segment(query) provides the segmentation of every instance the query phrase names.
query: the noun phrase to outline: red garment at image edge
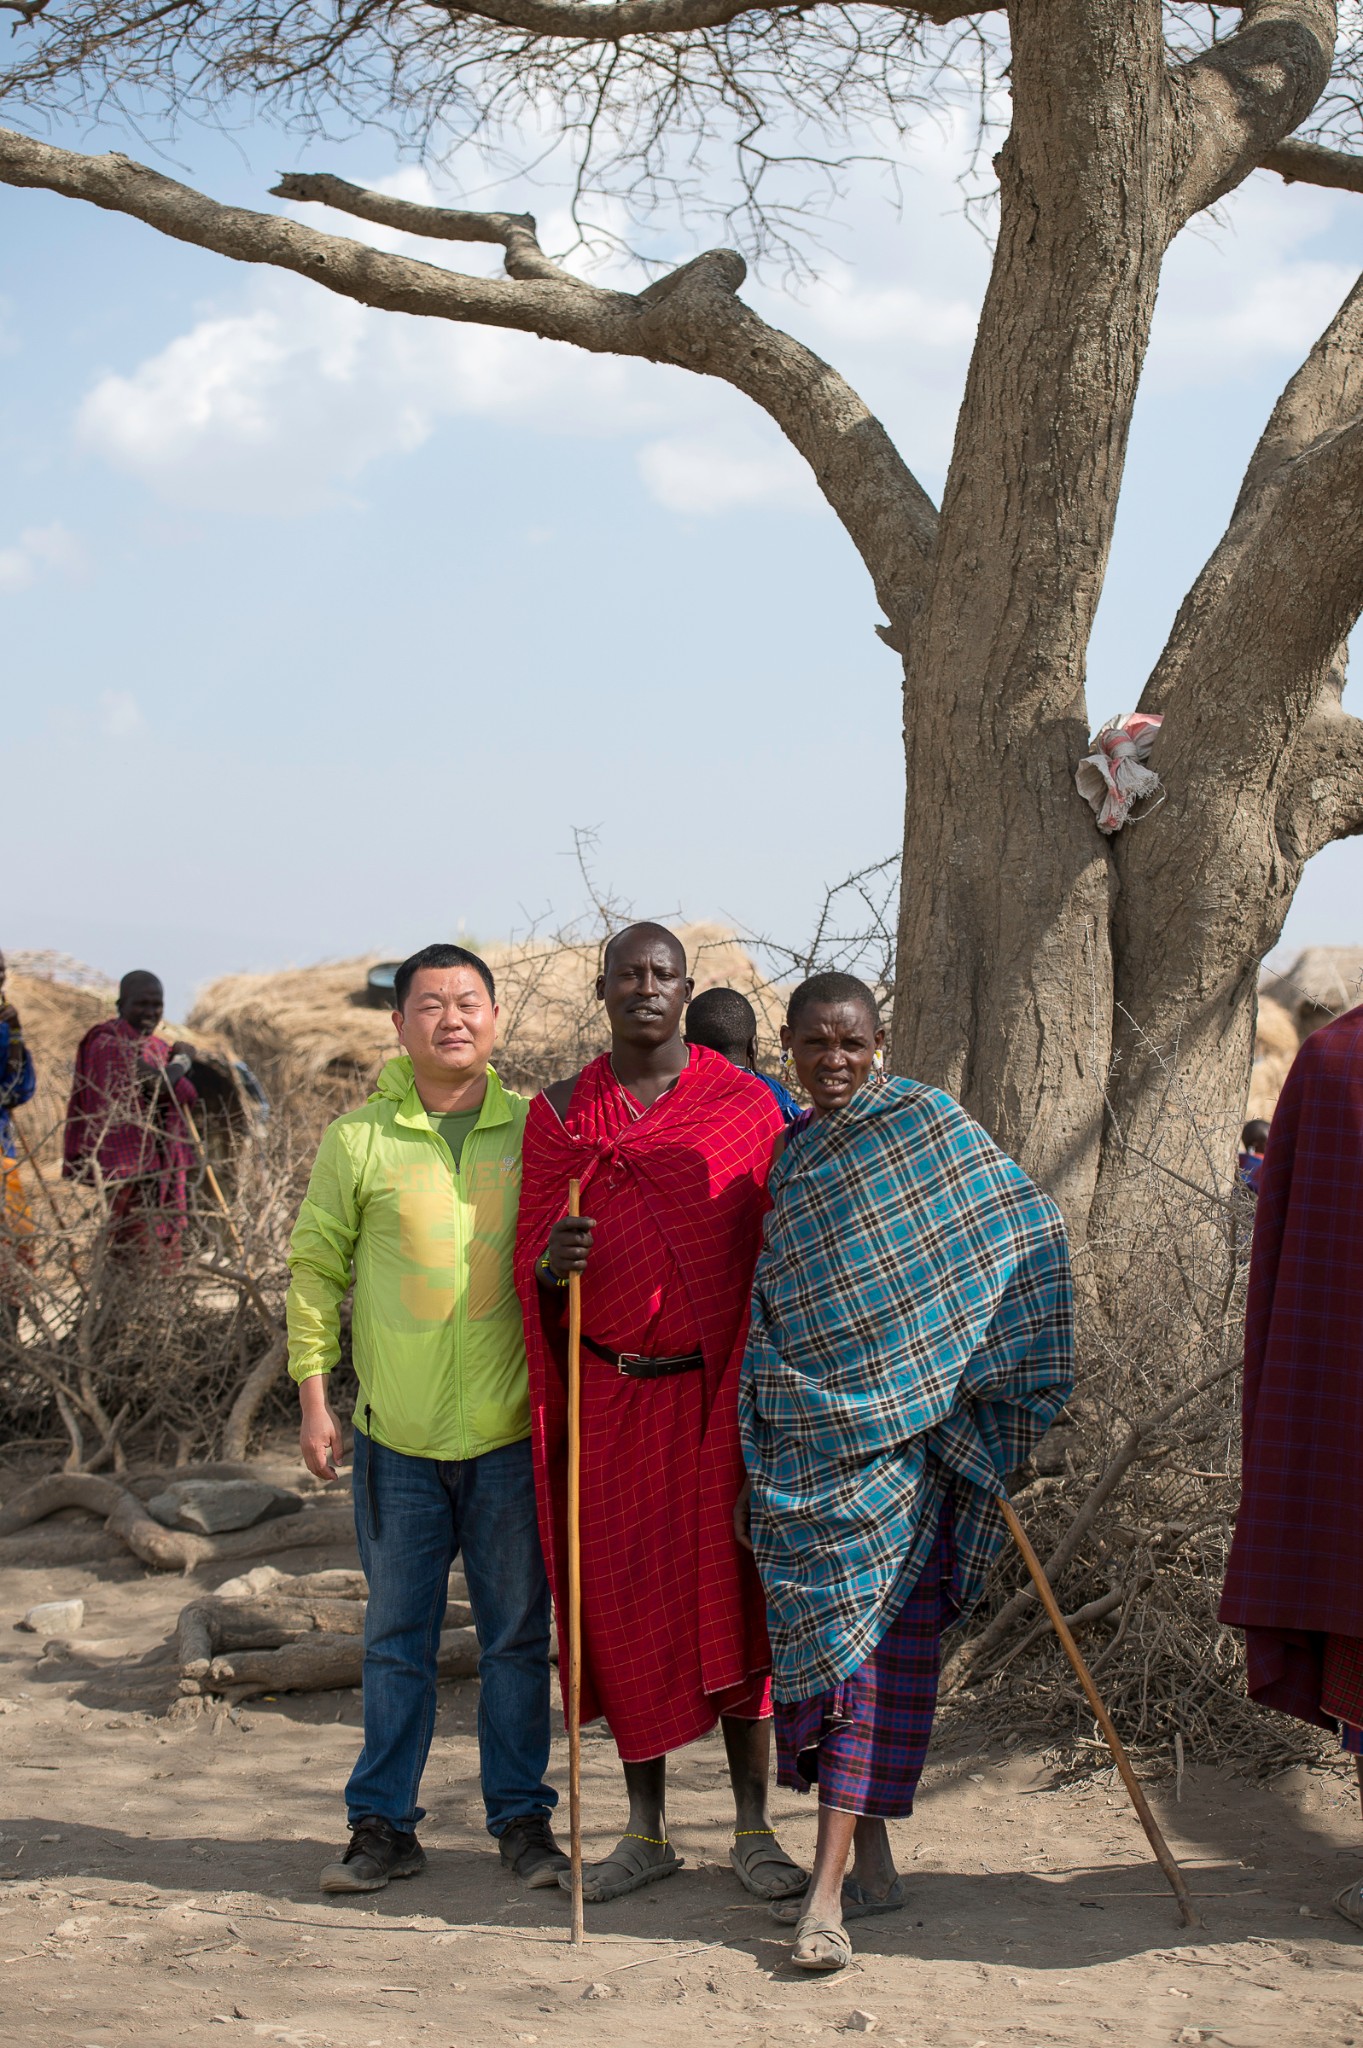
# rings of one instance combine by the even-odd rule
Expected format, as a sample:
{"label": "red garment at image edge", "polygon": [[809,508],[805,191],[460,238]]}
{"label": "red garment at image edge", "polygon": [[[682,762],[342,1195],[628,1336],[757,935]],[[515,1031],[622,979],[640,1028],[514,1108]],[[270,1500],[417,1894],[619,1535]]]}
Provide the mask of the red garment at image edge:
{"label": "red garment at image edge", "polygon": [[769,1658],[761,1590],[752,1559],[733,1538],[732,1509],[744,1479],[737,1427],[737,1381],[765,1205],[765,1178],[782,1120],[771,1091],[709,1049],[692,1047],[688,1065],[672,1088],[646,1111],[621,1088],[605,1055],[580,1074],[564,1122],[542,1094],[532,1103],[526,1125],[516,1273],[526,1318],[535,1465],[542,1539],[559,1621],[562,1679],[566,1687],[566,1290],[541,1290],[532,1270],[554,1222],[566,1214],[570,1177],[581,1180],[582,1209],[597,1225],[582,1289],[583,1330],[608,1349],[657,1357],[702,1353],[705,1368],[652,1380],[630,1379],[582,1348],[583,1722],[604,1713],[625,1762],[656,1757],[706,1734],[722,1712],[755,1718],[766,1712]]}
{"label": "red garment at image edge", "polygon": [[1242,1496],[1219,1618],[1246,1631],[1249,1691],[1256,1700],[1316,1725],[1331,1726],[1340,1713],[1322,1697],[1327,1657],[1338,1678],[1358,1654],[1343,1639],[1363,1639],[1363,1323],[1363,1009],[1355,1009],[1309,1036],[1293,1064],[1274,1116],[1260,1178],[1247,1304],[1243,1407]]}

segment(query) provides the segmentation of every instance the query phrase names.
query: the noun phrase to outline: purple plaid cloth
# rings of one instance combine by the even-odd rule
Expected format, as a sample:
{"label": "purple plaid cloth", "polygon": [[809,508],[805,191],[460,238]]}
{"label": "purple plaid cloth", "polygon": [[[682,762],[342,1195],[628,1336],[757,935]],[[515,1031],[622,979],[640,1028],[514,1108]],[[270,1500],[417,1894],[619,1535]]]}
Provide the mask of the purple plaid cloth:
{"label": "purple plaid cloth", "polygon": [[1335,1726],[1321,1699],[1327,1636],[1363,1637],[1363,1575],[1357,1567],[1363,1530],[1363,1084],[1363,1009],[1355,1009],[1309,1036],[1293,1064],[1277,1107],[1261,1172],[1247,1303],[1243,1411],[1242,1497],[1220,1610],[1221,1621],[1246,1629],[1249,1691],[1257,1701],[1317,1725]]}
{"label": "purple plaid cloth", "polygon": [[952,1588],[955,1569],[954,1512],[949,1495],[941,1514],[936,1542],[911,1593],[872,1652],[852,1674],[824,1692],[794,1703],[774,1702],[779,1785],[805,1793],[818,1783],[821,1805],[890,1819],[910,1816],[928,1747],[937,1702],[941,1631],[957,1610]]}

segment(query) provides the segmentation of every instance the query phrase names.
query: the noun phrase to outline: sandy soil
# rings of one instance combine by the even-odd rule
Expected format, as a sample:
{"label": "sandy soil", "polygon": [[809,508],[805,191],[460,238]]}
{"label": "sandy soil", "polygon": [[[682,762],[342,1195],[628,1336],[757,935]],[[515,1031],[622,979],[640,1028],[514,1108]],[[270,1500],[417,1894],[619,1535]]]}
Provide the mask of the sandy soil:
{"label": "sandy soil", "polygon": [[[566,1896],[522,1892],[504,1878],[480,1824],[473,1682],[444,1687],[427,1789],[429,1871],[360,1905],[327,1902],[314,1877],[343,1834],[339,1793],[357,1747],[358,1697],[330,1693],[185,1714],[163,1643],[192,1586],[115,1559],[61,1569],[0,1569],[0,1740],[5,1798],[0,1827],[0,2041],[34,2045],[283,2043],[289,2048],[458,2048],[471,2044],[694,2044],[698,2039],[767,2048],[861,2032],[920,2048],[1002,2048],[1002,2043],[1225,2043],[1227,2048],[1363,2048],[1363,1939],[1330,1911],[1333,1890],[1363,1868],[1357,1797],[1347,1772],[1294,1773],[1269,1788],[1190,1766],[1179,1803],[1159,1787],[1157,1809],[1202,1898],[1206,1929],[1183,1932],[1123,1795],[1103,1778],[1066,1788],[1024,1746],[934,1753],[914,1821],[895,1826],[896,1851],[912,1885],[909,1911],[859,1925],[855,1967],[833,1979],[808,1981],[786,1965],[787,1939],[727,1869],[726,1786],[720,1743],[712,1738],[673,1760],[672,1831],[688,1868],[657,1887],[588,1914],[588,1946],[568,1946]],[[587,1736],[584,1786],[589,1855],[610,1843],[621,1812],[610,1740]],[[10,1627],[33,1602],[79,1592],[88,1604],[78,1660]],[[777,1794],[786,1843],[807,1858],[814,1833],[809,1802]],[[277,1558],[285,1569],[312,1570],[353,1560],[315,1551]],[[195,1581],[211,1587],[231,1574],[220,1566]]]}

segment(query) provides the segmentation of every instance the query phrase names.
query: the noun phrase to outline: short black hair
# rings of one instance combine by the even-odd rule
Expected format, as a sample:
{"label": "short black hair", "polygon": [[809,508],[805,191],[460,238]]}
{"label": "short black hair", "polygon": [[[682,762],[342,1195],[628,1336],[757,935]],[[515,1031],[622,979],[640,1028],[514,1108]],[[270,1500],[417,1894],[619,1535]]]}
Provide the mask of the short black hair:
{"label": "short black hair", "polygon": [[649,933],[666,940],[671,946],[680,960],[684,976],[688,966],[685,947],[680,939],[666,927],[652,920],[635,921],[611,934],[606,941],[601,957],[602,973],[607,972],[612,948],[632,933]]}
{"label": "short black hair", "polygon": [[789,999],[787,1011],[787,1025],[793,1028],[805,1011],[816,1005],[858,1005],[865,1009],[876,1029],[881,1025],[878,1002],[872,989],[857,977],[842,972],[830,971],[814,975],[798,986]]}
{"label": "short black hair", "polygon": [[139,986],[154,986],[164,992],[160,977],[149,970],[130,970],[122,976],[119,983],[117,1001],[120,1008]]}
{"label": "short black hair", "polygon": [[685,1043],[703,1046],[721,1053],[736,1051],[746,1052],[757,1034],[757,1019],[752,1004],[739,992],[729,987],[707,989],[693,999],[686,1011],[683,1028]]}
{"label": "short black hair", "polygon": [[395,1007],[403,1012],[414,976],[423,969],[442,969],[465,965],[477,972],[485,985],[490,999],[496,1001],[494,977],[486,962],[471,950],[453,943],[435,943],[426,946],[411,955],[398,966],[394,974]]}
{"label": "short black hair", "polygon": [[1241,1136],[1242,1147],[1246,1150],[1263,1150],[1268,1140],[1270,1127],[1267,1121],[1262,1119],[1252,1119],[1244,1125]]}

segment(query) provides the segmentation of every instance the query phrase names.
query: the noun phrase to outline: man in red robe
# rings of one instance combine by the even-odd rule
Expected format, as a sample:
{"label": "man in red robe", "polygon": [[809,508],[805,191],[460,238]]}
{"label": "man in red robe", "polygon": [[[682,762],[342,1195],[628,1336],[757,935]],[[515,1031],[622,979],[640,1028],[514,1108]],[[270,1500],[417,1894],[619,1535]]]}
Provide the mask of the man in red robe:
{"label": "man in red robe", "polygon": [[195,1164],[195,1153],[181,1111],[199,1099],[187,1076],[194,1050],[185,1044],[170,1045],[155,1034],[165,1006],[162,985],[157,976],[141,970],[125,975],[120,983],[116,1016],[92,1027],[78,1045],[64,1135],[64,1178],[100,1181],[110,1197],[109,1245],[116,1258],[155,1252],[167,1265],[178,1261],[187,1208],[186,1172]]}
{"label": "man in red robe", "polygon": [[[612,1049],[532,1102],[526,1126],[516,1272],[525,1312],[541,1537],[556,1599],[566,1675],[566,1285],[571,1272],[582,1275],[582,1504],[583,1722],[604,1714],[621,1756],[629,1801],[628,1827],[615,1850],[586,1873],[586,1896],[613,1899],[681,1868],[665,1828],[666,1754],[722,1724],[737,1812],[731,1862],[747,1889],[767,1900],[798,1894],[807,1877],[779,1848],[767,1814],[770,1714],[764,1603],[754,1564],[734,1539],[733,1508],[744,1479],[737,1425],[737,1380],[765,1202],[765,1178],[782,1120],[770,1091],[715,1052],[683,1044],[679,1026],[692,988],[681,943],[660,925],[637,924],[610,940],[596,988],[611,1027]],[[569,1179],[581,1181],[583,1217],[567,1217]]]}
{"label": "man in red robe", "polygon": [[[1221,1620],[1246,1630],[1249,1694],[1262,1704],[1340,1733],[1346,1751],[1363,1752],[1363,1270],[1363,1007],[1312,1033],[1295,1059],[1275,1112],[1259,1180],[1247,1304],[1243,1404],[1242,1497],[1220,1610]],[[1344,1916],[1363,1927],[1363,1882],[1354,1882],[1335,1901]]]}

